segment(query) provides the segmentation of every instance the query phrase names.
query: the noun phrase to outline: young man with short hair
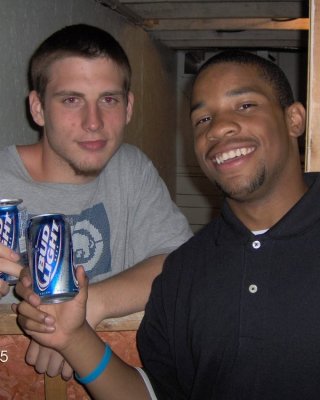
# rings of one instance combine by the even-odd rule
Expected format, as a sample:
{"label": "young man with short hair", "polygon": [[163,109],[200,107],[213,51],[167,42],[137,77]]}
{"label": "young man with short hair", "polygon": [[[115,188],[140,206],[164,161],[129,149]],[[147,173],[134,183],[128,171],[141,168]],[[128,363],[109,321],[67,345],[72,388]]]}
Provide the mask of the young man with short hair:
{"label": "young man with short hair", "polygon": [[[123,143],[125,127],[130,121],[133,110],[134,96],[130,90],[131,70],[127,56],[117,41],[108,33],[96,27],[80,24],[66,27],[54,33],[41,44],[31,58],[30,69],[31,91],[29,96],[30,110],[33,120],[41,129],[41,138],[39,142],[29,145],[10,146],[0,151],[0,198],[21,198],[30,215],[49,213],[62,213],[67,215],[72,226],[75,263],[83,265],[90,282],[87,317],[93,327],[106,317],[120,316],[143,310],[149,295],[153,279],[161,270],[165,256],[188,239],[192,235],[186,219],[171,200],[168,190],[150,160],[135,146]],[[28,361],[35,365],[39,373],[47,370],[48,359],[37,361],[38,355],[36,350],[29,351]],[[14,264],[0,265],[0,271],[18,274],[20,269]],[[52,375],[58,372],[60,364],[49,369]],[[2,281],[2,294],[6,293],[8,286]],[[2,300],[12,303],[12,295]]]}

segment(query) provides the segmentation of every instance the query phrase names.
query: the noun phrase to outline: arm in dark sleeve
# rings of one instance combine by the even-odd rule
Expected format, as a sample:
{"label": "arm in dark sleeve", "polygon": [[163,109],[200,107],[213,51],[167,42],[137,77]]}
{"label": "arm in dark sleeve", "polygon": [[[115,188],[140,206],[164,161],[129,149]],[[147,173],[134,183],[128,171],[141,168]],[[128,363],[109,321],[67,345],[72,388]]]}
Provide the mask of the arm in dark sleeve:
{"label": "arm in dark sleeve", "polygon": [[[173,334],[172,335],[174,322],[173,318],[174,314],[173,310],[175,301],[175,279],[169,284],[170,291],[166,284],[166,279],[162,274],[155,279],[149,301],[146,308],[145,315],[141,323],[137,336],[137,343],[144,370],[147,374],[150,380],[158,400],[178,400],[186,398],[178,381],[175,360],[175,350]],[[177,267],[174,265],[169,265],[171,256],[166,262],[164,267],[171,269]],[[170,293],[170,299],[166,296]]]}

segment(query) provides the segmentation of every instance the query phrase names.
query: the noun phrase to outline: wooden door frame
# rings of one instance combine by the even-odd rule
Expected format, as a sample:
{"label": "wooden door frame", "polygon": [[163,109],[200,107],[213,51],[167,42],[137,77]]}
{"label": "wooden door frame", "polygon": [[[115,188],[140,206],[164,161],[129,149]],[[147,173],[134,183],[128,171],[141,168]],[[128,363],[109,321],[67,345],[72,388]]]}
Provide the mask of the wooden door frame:
{"label": "wooden door frame", "polygon": [[320,0],[309,0],[309,15],[310,21],[308,55],[308,75],[307,98],[307,117],[306,136],[305,159],[305,171],[308,172],[320,171]]}

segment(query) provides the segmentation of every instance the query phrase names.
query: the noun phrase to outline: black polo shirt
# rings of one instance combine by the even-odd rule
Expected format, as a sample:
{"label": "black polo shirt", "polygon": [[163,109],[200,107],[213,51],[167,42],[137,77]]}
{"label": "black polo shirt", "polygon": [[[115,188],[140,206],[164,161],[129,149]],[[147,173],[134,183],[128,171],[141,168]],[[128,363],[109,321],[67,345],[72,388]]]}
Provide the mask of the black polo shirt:
{"label": "black polo shirt", "polygon": [[255,236],[237,219],[225,203],[221,215],[167,258],[163,273],[155,280],[144,318],[137,336],[141,359],[159,400],[165,399],[220,400],[228,399],[299,400],[320,400],[320,179],[318,174],[311,173],[306,176],[310,189],[300,201],[273,227],[264,234]]}

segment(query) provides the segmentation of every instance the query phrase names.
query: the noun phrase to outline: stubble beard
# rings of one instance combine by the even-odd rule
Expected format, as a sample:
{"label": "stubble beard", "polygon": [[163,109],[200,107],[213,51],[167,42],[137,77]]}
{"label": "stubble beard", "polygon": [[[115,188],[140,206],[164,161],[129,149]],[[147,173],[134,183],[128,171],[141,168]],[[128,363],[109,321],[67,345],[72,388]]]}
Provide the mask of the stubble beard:
{"label": "stubble beard", "polygon": [[74,172],[76,176],[91,177],[93,178],[98,176],[104,168],[106,164],[106,163],[102,166],[98,168],[96,167],[92,167],[84,162],[77,164],[69,160],[68,164],[72,169]]}
{"label": "stubble beard", "polygon": [[238,183],[231,185],[215,182],[217,187],[222,191],[223,195],[227,198],[234,200],[241,201],[245,201],[247,198],[247,196],[253,193],[261,187],[265,181],[266,177],[266,170],[264,166],[260,166],[256,172],[255,176],[247,178],[246,181],[242,181]]}

